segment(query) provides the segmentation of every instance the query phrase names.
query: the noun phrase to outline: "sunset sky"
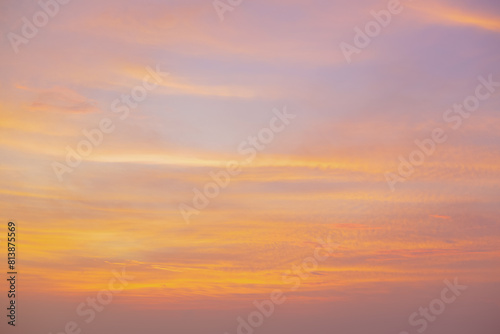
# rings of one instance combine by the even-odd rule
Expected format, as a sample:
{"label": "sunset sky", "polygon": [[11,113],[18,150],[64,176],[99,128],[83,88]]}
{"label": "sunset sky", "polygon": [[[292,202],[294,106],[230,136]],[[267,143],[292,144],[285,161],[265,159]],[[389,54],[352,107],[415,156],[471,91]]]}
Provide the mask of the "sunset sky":
{"label": "sunset sky", "polygon": [[[388,11],[388,1],[244,0],[219,16],[211,0],[74,0],[62,5],[31,38],[22,37],[25,22],[43,9],[36,0],[4,0],[0,2],[1,47],[0,52],[0,186],[2,310],[6,304],[6,222],[18,223],[18,316],[16,328],[7,325],[3,311],[0,327],[8,333],[60,334],[71,320],[87,334],[212,334],[237,333],[238,317],[247,318],[257,301],[268,299],[272,291],[280,288],[287,298],[254,334],[381,334],[420,333],[409,322],[410,315],[440,296],[446,280],[468,286],[425,330],[427,334],[500,334],[500,51],[500,3],[496,0],[401,0],[402,11],[347,60],[340,46],[345,43],[355,46],[356,30],[375,20],[372,12]],[[79,304],[96,295],[122,269],[134,278],[89,323],[75,311]],[[207,205],[185,220],[179,207],[193,205],[193,196],[213,180],[209,174],[225,172],[229,161],[237,161],[241,170]],[[446,136],[414,171],[391,189],[387,175],[399,175],[400,157],[406,160],[438,127]],[[99,128],[104,119],[113,127],[80,163],[59,175],[54,166],[67,166],[67,153],[86,140],[84,133]],[[292,289],[293,268],[315,254],[320,239],[333,241],[336,249]],[[279,132],[250,159],[241,150],[279,115],[291,115]],[[451,108],[477,93],[479,85],[484,97],[475,111],[450,123]],[[122,97],[143,86],[145,76],[154,88],[124,116]],[[25,39],[23,43],[12,42],[13,34]]]}

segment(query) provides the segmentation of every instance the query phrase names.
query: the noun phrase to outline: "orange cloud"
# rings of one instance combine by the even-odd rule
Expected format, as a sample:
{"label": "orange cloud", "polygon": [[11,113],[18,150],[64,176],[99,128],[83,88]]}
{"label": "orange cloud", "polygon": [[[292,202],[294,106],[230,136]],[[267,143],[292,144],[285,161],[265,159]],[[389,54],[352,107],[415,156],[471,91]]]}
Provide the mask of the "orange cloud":
{"label": "orange cloud", "polygon": [[43,90],[39,92],[35,100],[31,105],[31,110],[39,112],[42,111],[72,113],[86,113],[99,111],[96,101],[89,100],[75,91],[68,88],[58,86],[60,87],[55,87],[49,90]]}
{"label": "orange cloud", "polygon": [[445,4],[437,2],[430,3],[428,2],[412,2],[407,5],[425,14],[425,16],[439,22],[447,24],[471,26],[493,31],[500,31],[500,18],[491,16],[490,14],[482,13],[475,13],[469,9],[467,10],[458,8],[456,4]]}
{"label": "orange cloud", "polygon": [[447,220],[451,219],[451,217],[450,216],[436,215],[430,215],[430,217],[434,217],[435,218]]}

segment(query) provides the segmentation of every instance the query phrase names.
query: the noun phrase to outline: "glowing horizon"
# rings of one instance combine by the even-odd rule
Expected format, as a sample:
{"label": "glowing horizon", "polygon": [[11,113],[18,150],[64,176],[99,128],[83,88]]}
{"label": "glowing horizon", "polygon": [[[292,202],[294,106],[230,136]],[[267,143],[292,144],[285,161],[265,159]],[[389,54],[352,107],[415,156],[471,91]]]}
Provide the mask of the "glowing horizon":
{"label": "glowing horizon", "polygon": [[[254,301],[267,300],[274,289],[285,291],[286,300],[254,333],[338,333],[415,333],[407,317],[438,296],[446,281],[456,278],[469,288],[434,322],[430,322],[426,333],[497,334],[500,324],[492,310],[498,309],[500,242],[499,199],[500,180],[499,55],[500,8],[495,1],[403,1],[385,24],[377,23],[398,1],[243,1],[220,14],[212,1],[148,0],[60,2],[56,13],[27,38],[24,16],[35,28],[36,13],[44,10],[38,2],[25,0],[1,4],[2,47],[0,57],[3,64],[0,97],[1,210],[4,224],[13,220],[19,225],[19,326],[22,333],[59,333],[68,320],[76,320],[85,333],[237,333],[237,319],[254,310]],[[133,278],[88,325],[75,311],[79,304],[107,287],[114,274],[124,268]],[[337,248],[301,279],[299,288],[291,291],[294,266],[311,257],[327,236],[334,235]],[[369,21],[380,25],[378,34],[369,30]]]}

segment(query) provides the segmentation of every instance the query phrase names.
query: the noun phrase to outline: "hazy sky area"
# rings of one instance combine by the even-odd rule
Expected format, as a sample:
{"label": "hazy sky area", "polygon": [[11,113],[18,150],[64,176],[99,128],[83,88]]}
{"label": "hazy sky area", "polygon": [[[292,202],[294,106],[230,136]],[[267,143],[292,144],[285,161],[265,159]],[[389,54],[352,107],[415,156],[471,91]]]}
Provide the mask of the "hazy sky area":
{"label": "hazy sky area", "polygon": [[[16,329],[9,326],[2,310],[1,333],[44,334],[285,334],[500,334],[500,2],[496,0],[400,0],[398,14],[393,1],[259,0],[221,0],[215,8],[212,0],[59,0],[1,0],[0,5],[0,126],[1,308],[7,307],[5,227],[11,219],[18,224],[18,301]],[[257,305],[274,305],[271,315],[253,318]],[[268,302],[273,291],[281,291],[280,303]],[[121,291],[109,289],[125,282]]]}

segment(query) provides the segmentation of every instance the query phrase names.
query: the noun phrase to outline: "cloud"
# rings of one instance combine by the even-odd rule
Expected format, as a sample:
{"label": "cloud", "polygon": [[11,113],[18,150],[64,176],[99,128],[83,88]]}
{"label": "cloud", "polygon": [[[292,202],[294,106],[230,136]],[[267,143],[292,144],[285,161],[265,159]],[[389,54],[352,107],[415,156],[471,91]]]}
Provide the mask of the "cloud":
{"label": "cloud", "polygon": [[496,16],[495,14],[477,11],[476,7],[472,8],[467,8],[459,3],[435,2],[420,2],[416,1],[414,2],[408,3],[408,6],[413,8],[424,14],[424,16],[434,22],[450,25],[469,26],[496,32],[500,32],[500,16]]}
{"label": "cloud", "polygon": [[441,219],[448,220],[452,218],[450,216],[436,215],[430,215],[430,217]]}
{"label": "cloud", "polygon": [[39,92],[30,106],[30,110],[37,112],[50,112],[73,113],[87,113],[98,112],[97,102],[89,99],[81,95],[75,91],[65,87],[57,86],[51,89],[45,90],[32,89]]}

